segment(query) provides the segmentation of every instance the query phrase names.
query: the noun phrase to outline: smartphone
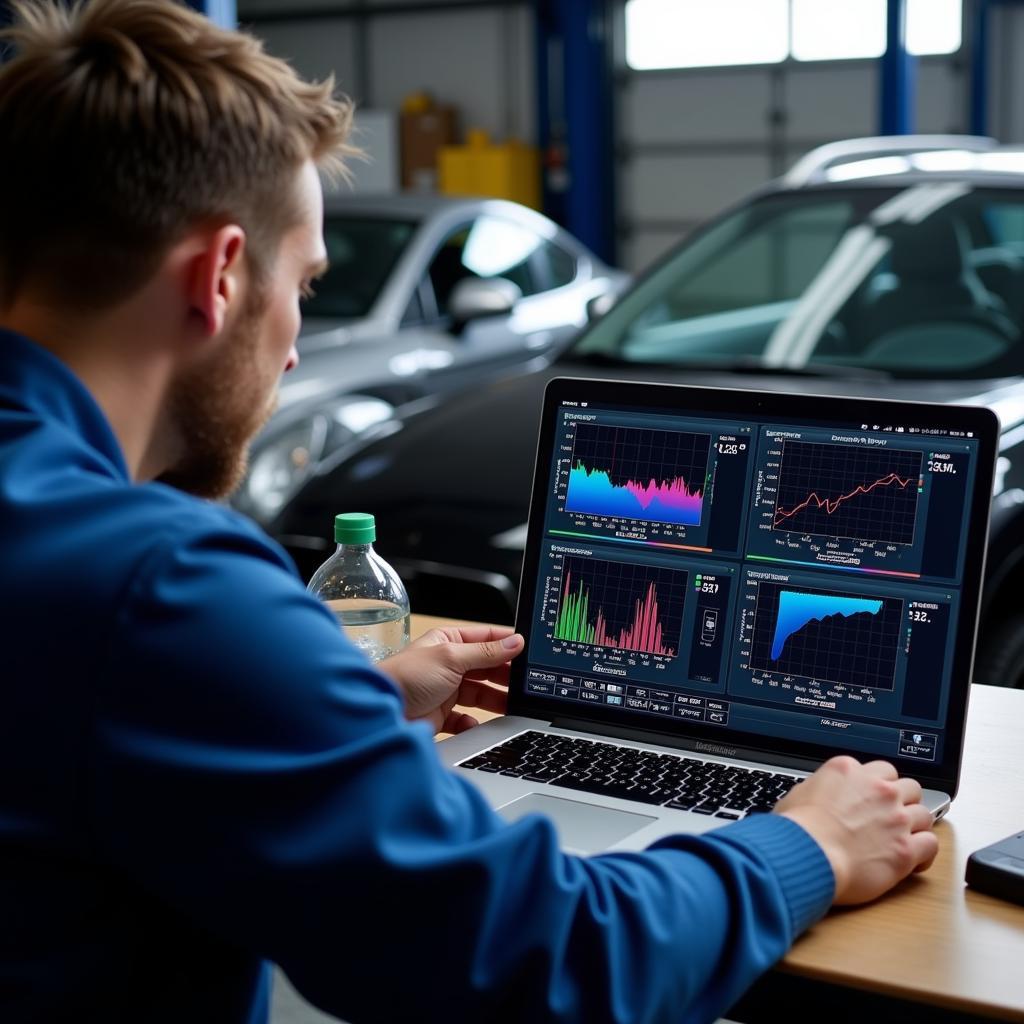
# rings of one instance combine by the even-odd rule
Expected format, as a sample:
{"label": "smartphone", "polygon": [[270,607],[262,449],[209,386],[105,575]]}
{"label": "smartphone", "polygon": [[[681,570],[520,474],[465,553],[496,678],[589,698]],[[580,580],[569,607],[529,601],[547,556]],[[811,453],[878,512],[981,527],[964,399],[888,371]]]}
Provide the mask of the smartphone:
{"label": "smartphone", "polygon": [[965,880],[968,885],[980,891],[1020,904],[1024,905],[1024,831],[977,850],[969,856],[966,867]]}

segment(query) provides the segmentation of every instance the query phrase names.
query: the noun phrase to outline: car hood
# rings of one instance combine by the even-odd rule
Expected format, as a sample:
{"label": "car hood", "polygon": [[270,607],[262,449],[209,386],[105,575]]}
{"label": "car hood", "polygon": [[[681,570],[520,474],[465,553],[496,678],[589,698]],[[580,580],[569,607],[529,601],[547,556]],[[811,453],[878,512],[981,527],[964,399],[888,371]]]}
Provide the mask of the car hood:
{"label": "car hood", "polygon": [[463,356],[456,343],[439,332],[408,330],[399,333],[367,335],[357,332],[334,332],[324,337],[336,339],[328,344],[322,337],[311,347],[298,346],[300,361],[295,369],[281,379],[278,396],[278,410],[292,409],[299,404],[312,406],[333,397],[339,398],[369,386],[399,385],[416,381],[458,363]]}
{"label": "car hood", "polygon": [[331,344],[344,339],[353,326],[358,326],[362,318],[314,318],[304,317],[301,323],[298,341],[298,346],[301,352],[304,348],[313,348],[323,344]]}
{"label": "car hood", "polygon": [[[999,403],[1004,400],[1020,405],[1019,384],[1006,381],[923,381],[744,375],[703,371],[667,372],[663,368],[618,366],[601,368],[561,361],[541,371],[513,377],[406,418],[388,438],[365,448],[322,482],[330,491],[349,490],[368,504],[381,505],[408,499],[411,494],[429,495],[431,502],[458,505],[500,504],[523,510],[531,488],[540,411],[545,385],[555,376],[651,381],[750,390],[988,405],[1000,412]],[[1011,411],[1019,422],[1024,419],[1023,408]]]}

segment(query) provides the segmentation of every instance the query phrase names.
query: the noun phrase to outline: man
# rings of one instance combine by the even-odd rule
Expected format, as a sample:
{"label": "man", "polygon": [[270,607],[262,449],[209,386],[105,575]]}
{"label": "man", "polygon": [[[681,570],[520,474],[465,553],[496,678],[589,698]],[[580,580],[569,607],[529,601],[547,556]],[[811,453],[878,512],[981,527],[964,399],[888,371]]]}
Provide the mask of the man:
{"label": "man", "polygon": [[294,365],[299,296],[325,264],[317,165],[330,168],[344,152],[350,110],[325,85],[308,85],[251,41],[164,0],[96,0],[69,13],[49,3],[21,4],[11,37],[16,56],[0,70],[0,533],[4,670],[0,682],[0,1016],[2,1021],[265,1021],[269,962],[277,962],[312,1003],[352,1021],[711,1020],[833,903],[869,901],[933,859],[937,843],[917,785],[886,764],[833,760],[767,814],[703,836],[664,840],[649,852],[581,858],[561,854],[552,826],[540,817],[505,826],[470,785],[439,767],[431,731],[472,725],[453,711],[455,702],[500,710],[507,663],[523,645],[505,630],[439,631],[374,670],[341,636],[332,617],[306,594],[285,556],[250,523],[193,495],[221,496],[240,479],[246,443],[266,417],[280,371]]}

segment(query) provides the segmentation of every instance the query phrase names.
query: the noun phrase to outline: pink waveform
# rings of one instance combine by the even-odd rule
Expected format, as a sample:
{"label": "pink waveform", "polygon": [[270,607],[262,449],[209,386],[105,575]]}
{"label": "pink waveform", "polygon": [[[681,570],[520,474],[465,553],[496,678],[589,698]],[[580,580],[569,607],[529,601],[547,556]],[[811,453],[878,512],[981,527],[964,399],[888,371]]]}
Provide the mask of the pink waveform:
{"label": "pink waveform", "polygon": [[667,507],[676,508],[692,508],[695,499],[701,499],[702,493],[700,486],[690,489],[684,479],[677,478],[669,482],[659,482],[652,478],[646,486],[631,479],[623,486],[634,495],[642,508],[646,510],[656,499]]}
{"label": "pink waveform", "polygon": [[876,487],[889,486],[895,483],[905,489],[911,482],[912,478],[902,479],[895,473],[891,473],[867,486],[859,485],[852,491],[835,499],[821,498],[815,493],[810,494],[807,499],[790,511],[780,509],[776,511],[775,521],[776,525],[781,519],[790,518],[809,506],[813,503],[819,508],[824,508],[827,514],[833,514],[843,502],[861,494],[867,494]]}
{"label": "pink waveform", "polygon": [[660,655],[672,656],[675,651],[662,645],[662,625],[658,619],[658,604],[654,582],[649,585],[644,601],[638,599],[635,603],[634,620],[631,627],[621,629],[616,639],[607,633],[607,624],[602,610],[599,610],[595,623],[595,645],[611,646]]}

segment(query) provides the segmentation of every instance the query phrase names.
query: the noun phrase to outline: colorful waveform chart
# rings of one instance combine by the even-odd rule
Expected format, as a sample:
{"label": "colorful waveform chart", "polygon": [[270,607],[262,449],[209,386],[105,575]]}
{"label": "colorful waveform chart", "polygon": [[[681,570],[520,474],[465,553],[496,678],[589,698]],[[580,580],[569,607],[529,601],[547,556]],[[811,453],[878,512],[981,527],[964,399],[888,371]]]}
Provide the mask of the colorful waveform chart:
{"label": "colorful waveform chart", "polygon": [[670,657],[677,655],[687,590],[688,572],[659,566],[569,556],[563,560],[559,603],[553,631],[554,639],[576,643]]}
{"label": "colorful waveform chart", "polygon": [[866,688],[891,691],[894,687],[903,612],[903,600],[895,598],[759,582],[750,657],[751,667],[766,672],[793,676],[860,689]]}
{"label": "colorful waveform chart", "polygon": [[570,472],[565,501],[566,511],[589,515],[648,521],[683,526],[696,526],[701,523],[711,438],[706,434],[588,423],[578,423],[575,429]]}
{"label": "colorful waveform chart", "polygon": [[873,449],[850,445],[795,441],[788,441],[783,445],[772,530],[887,544],[910,545],[914,542],[921,483],[922,451],[896,449]]}

